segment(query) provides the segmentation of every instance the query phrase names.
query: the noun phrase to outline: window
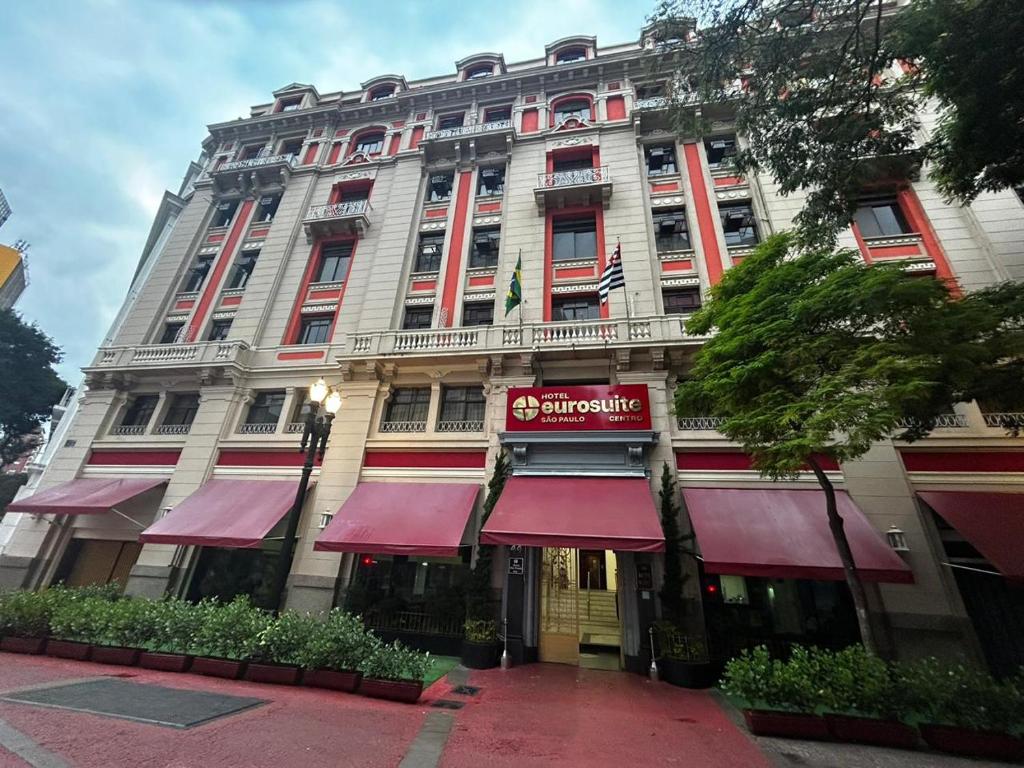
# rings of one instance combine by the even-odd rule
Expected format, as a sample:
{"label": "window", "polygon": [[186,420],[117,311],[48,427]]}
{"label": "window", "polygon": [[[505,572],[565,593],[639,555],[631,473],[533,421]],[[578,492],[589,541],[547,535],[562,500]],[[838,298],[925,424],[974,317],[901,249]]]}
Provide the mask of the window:
{"label": "window", "polygon": [[596,221],[594,216],[579,218],[555,220],[553,224],[553,262],[578,259],[591,259],[596,258]]}
{"label": "window", "polygon": [[439,117],[437,127],[438,130],[444,130],[463,127],[464,123],[464,113],[458,113],[456,114],[446,115]]}
{"label": "window", "polygon": [[384,140],[385,136],[383,132],[372,132],[359,137],[356,141],[354,153],[363,153],[369,155],[380,154],[383,150]]}
{"label": "window", "polygon": [[429,202],[441,202],[450,200],[454,181],[454,170],[442,173],[434,174],[429,177],[428,184]]}
{"label": "window", "polygon": [[403,319],[402,328],[405,330],[419,330],[430,329],[432,322],[433,306],[414,306],[412,307],[406,307]]}
{"label": "window", "polygon": [[264,147],[264,144],[251,144],[243,147],[237,159],[242,160],[254,159],[259,156]]}
{"label": "window", "polygon": [[489,326],[493,324],[494,306],[493,302],[490,301],[486,302],[474,302],[465,304],[463,310],[463,320],[462,324],[464,327],[483,326]]}
{"label": "window", "polygon": [[260,198],[254,221],[266,223],[272,221],[275,215],[281,200],[281,194],[266,196]]}
{"label": "window", "polygon": [[558,103],[554,109],[554,123],[558,124],[570,118],[575,118],[581,120],[590,120],[591,108],[589,101],[584,99],[572,99]]}
{"label": "window", "polygon": [[666,95],[665,83],[655,83],[653,84],[645,84],[636,86],[636,99],[639,100],[662,97]]}
{"label": "window", "polygon": [[192,424],[199,406],[199,393],[194,393],[174,394],[163,420],[163,425],[188,425]]}
{"label": "window", "polygon": [[371,101],[376,101],[390,98],[395,95],[395,87],[391,85],[385,85],[374,89],[370,92],[369,99]]}
{"label": "window", "polygon": [[417,256],[414,271],[418,273],[423,272],[438,272],[440,267],[444,238],[443,232],[436,234],[421,234],[419,242]]}
{"label": "window", "polygon": [[260,252],[257,248],[252,250],[242,251],[233,267],[233,270],[226,286],[229,289],[240,289],[246,286],[256,265]]}
{"label": "window", "polygon": [[324,245],[321,250],[319,267],[315,279],[317,283],[342,281],[346,280],[353,251],[353,244],[348,242]]}
{"label": "window", "polygon": [[312,315],[308,316],[304,316],[301,320],[298,343],[301,344],[323,344],[328,342],[330,335],[333,322],[333,315]]}
{"label": "window", "polygon": [[555,64],[565,64],[585,60],[586,58],[586,48],[575,47],[562,50],[555,55]]}
{"label": "window", "polygon": [[552,321],[572,321],[600,319],[600,310],[597,296],[575,296],[573,297],[554,299],[552,303]]}
{"label": "window", "polygon": [[588,154],[587,156],[565,157],[560,158],[556,156],[553,160],[552,166],[555,173],[569,172],[577,170],[588,170],[593,168],[593,158]]}
{"label": "window", "polygon": [[484,123],[511,120],[512,109],[511,105],[502,105],[504,106],[489,107],[484,110]]}
{"label": "window", "polygon": [[677,173],[676,156],[675,145],[665,145],[648,147],[646,151],[647,159],[647,176],[656,176]]}
{"label": "window", "polygon": [[504,191],[506,169],[503,165],[499,167],[481,168],[478,177],[478,196],[491,196],[502,195]]}
{"label": "window", "polygon": [[147,426],[156,408],[158,401],[158,395],[139,395],[134,397],[126,410],[123,418],[121,422],[121,426]]}
{"label": "window", "polygon": [[285,112],[294,111],[300,109],[302,100],[302,96],[298,96],[285,99],[281,99],[278,112]]}
{"label": "window", "polygon": [[896,236],[907,233],[911,231],[896,200],[889,198],[863,201],[857,209],[854,216],[862,237],[873,237]]}
{"label": "window", "polygon": [[466,79],[476,79],[489,77],[493,75],[493,65],[486,64],[484,65],[480,65],[467,71],[466,75]]}
{"label": "window", "polygon": [[500,228],[483,228],[473,230],[473,243],[469,266],[475,268],[493,267],[497,265],[500,240]]}
{"label": "window", "polygon": [[296,156],[300,154],[304,141],[300,136],[295,138],[284,140],[281,144],[280,155],[291,155]]}
{"label": "window", "polygon": [[752,207],[748,202],[734,205],[719,206],[719,212],[725,236],[725,240],[728,247],[755,245],[759,242],[759,238]]}
{"label": "window", "polygon": [[196,292],[201,288],[212,266],[213,260],[213,255],[198,255],[197,261],[188,274],[183,290],[185,292]]}
{"label": "window", "polygon": [[709,167],[713,168],[717,168],[731,165],[736,153],[736,141],[735,136],[722,136],[705,139],[704,143],[708,161]]}
{"label": "window", "polygon": [[698,287],[663,290],[663,298],[664,310],[666,314],[690,314],[701,307],[701,295]]}
{"label": "window", "polygon": [[653,219],[657,252],[665,252],[691,249],[691,246],[684,208],[669,209],[653,212]]}
{"label": "window", "polygon": [[430,388],[422,387],[415,388],[399,388],[395,389],[387,405],[384,423],[407,422],[426,422],[431,394]]}
{"label": "window", "polygon": [[233,200],[229,201],[224,201],[217,204],[211,226],[214,227],[225,227],[229,225],[233,218],[239,204],[239,200]]}
{"label": "window", "polygon": [[484,413],[486,401],[482,387],[444,387],[442,391],[442,397],[439,422],[482,422],[484,418]]}
{"label": "window", "polygon": [[165,325],[162,335],[158,343],[163,344],[168,344],[177,342],[184,327],[184,322],[172,322]]}
{"label": "window", "polygon": [[305,423],[311,412],[314,417],[318,415],[321,406],[310,400],[307,392],[303,397],[301,401],[296,403],[293,409],[293,414],[290,423]]}
{"label": "window", "polygon": [[258,392],[255,397],[249,409],[246,419],[246,424],[276,424],[280,416],[285,398],[285,392],[279,390]]}
{"label": "window", "polygon": [[225,320],[216,320],[212,323],[208,339],[210,341],[221,341],[227,339],[233,321],[230,319]]}

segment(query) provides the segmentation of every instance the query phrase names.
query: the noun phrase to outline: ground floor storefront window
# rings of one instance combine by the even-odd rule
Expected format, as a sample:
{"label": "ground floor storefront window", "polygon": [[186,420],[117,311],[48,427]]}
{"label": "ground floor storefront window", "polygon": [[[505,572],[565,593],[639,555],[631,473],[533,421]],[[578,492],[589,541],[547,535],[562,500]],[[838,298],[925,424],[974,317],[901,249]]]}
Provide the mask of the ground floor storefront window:
{"label": "ground floor storefront window", "polygon": [[72,539],[64,553],[54,578],[54,583],[61,582],[73,587],[78,587],[116,582],[123,589],[141,550],[141,546],[138,542],[83,539]]}
{"label": "ground floor storefront window", "polygon": [[276,541],[267,541],[258,549],[231,549],[204,547],[200,550],[190,582],[187,597],[191,602],[207,598],[214,598],[226,602],[239,595],[248,595],[256,606],[270,610],[276,609],[272,594],[280,544]]}

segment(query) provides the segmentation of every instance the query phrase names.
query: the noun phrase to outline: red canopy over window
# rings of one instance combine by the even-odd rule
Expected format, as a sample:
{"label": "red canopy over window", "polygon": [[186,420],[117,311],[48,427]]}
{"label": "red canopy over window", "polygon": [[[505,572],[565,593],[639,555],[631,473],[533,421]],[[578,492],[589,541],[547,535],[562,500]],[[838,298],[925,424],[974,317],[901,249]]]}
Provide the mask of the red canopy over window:
{"label": "red canopy over window", "polygon": [[7,511],[37,514],[98,514],[108,512],[113,508],[152,489],[167,483],[167,478],[77,478],[8,504]]}
{"label": "red canopy over window", "polygon": [[1008,578],[1017,581],[1024,581],[1024,494],[1017,493],[947,491],[921,491],[917,495],[940,515],[954,528],[997,569]]}

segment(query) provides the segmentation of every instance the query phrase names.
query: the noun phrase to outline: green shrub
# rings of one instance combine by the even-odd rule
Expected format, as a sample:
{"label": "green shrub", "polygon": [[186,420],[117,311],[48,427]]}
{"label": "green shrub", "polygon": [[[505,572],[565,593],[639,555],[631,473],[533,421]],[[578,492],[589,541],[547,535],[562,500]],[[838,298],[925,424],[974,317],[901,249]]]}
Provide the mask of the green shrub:
{"label": "green shrub", "polygon": [[44,597],[42,593],[29,591],[15,591],[0,594],[0,636],[11,636],[31,638],[43,637],[49,635],[53,601]]}
{"label": "green shrub", "polygon": [[497,641],[498,637],[497,622],[491,619],[467,619],[464,623],[464,636],[467,641],[478,643],[492,643]]}
{"label": "green shrub", "polygon": [[815,712],[827,703],[827,697],[822,687],[822,657],[817,650],[794,645],[789,661],[773,660],[764,646],[760,646],[750,651],[745,651],[726,665],[722,687],[725,692],[742,699],[752,708],[767,708],[801,712]]}
{"label": "green shrub", "polygon": [[202,617],[197,605],[178,599],[166,599],[150,602],[148,611],[142,611],[138,617],[139,624],[137,631],[140,638],[139,647],[151,652],[179,654],[190,654],[192,650]]}
{"label": "green shrub", "polygon": [[299,665],[303,658],[303,650],[320,628],[320,623],[307,615],[302,615],[292,611],[288,611],[271,620],[259,635],[255,654],[261,661],[289,665]]}
{"label": "green shrub", "polygon": [[692,662],[704,662],[708,660],[706,646],[703,639],[686,635],[682,630],[670,621],[661,621],[655,625],[659,646],[663,656],[671,659]]}
{"label": "green shrub", "polygon": [[57,639],[94,644],[103,633],[109,618],[110,607],[115,604],[101,598],[89,597],[58,601],[52,612],[50,620],[50,634]]}
{"label": "green shrub", "polygon": [[879,657],[869,653],[862,645],[854,645],[837,652],[819,651],[820,686],[823,691],[825,705],[830,711],[855,715],[888,719],[901,719],[906,713],[906,698],[901,687],[895,684],[893,666]]}
{"label": "green shrub", "polygon": [[194,655],[235,660],[245,660],[252,657],[258,648],[259,635],[269,624],[270,616],[262,610],[253,606],[248,597],[242,595],[225,604],[206,598],[194,606],[198,620],[190,653]]}
{"label": "green shrub", "polygon": [[360,664],[359,669],[365,676],[378,679],[422,681],[430,665],[429,653],[425,654],[415,651],[404,646],[396,640],[390,644],[379,643]]}
{"label": "green shrub", "polygon": [[335,608],[328,614],[323,622],[317,622],[318,626],[312,631],[299,652],[298,663],[306,669],[326,669],[338,671],[352,671],[358,669],[362,663],[380,643],[379,639],[366,629],[360,617]]}

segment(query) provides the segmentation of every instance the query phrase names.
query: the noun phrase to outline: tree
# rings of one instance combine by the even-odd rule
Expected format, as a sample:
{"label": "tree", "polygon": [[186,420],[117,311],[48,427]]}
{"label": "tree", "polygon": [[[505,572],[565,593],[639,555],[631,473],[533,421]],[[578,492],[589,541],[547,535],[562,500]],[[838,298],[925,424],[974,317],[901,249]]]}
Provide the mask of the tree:
{"label": "tree", "polygon": [[856,251],[821,249],[797,250],[792,235],[777,235],[765,241],[711,290],[711,300],[687,322],[687,333],[714,334],[696,355],[692,369],[674,395],[679,415],[710,415],[724,418],[719,430],[751,455],[755,468],[771,479],[790,478],[809,466],[824,491],[828,520],[854,602],[865,646],[874,652],[876,646],[868,620],[865,596],[836,506],[835,490],[821,464],[824,457],[843,462],[859,458],[875,443],[895,434],[910,441],[928,433],[938,416],[954,404],[984,395],[1017,409],[1024,400],[1024,285],[1006,285],[952,300],[945,284],[933,278],[908,275],[896,265],[865,265]]}
{"label": "tree", "polygon": [[[487,621],[494,622],[495,616],[491,583],[494,546],[478,544],[476,563],[470,573],[466,594],[466,621]],[[509,475],[509,466],[507,458],[504,453],[500,453],[495,462],[494,471],[488,485],[488,492],[484,502],[481,524],[482,528],[500,497]]]}
{"label": "tree", "polygon": [[682,546],[683,538],[680,532],[678,520],[679,508],[675,476],[667,462],[663,466],[659,494],[661,522],[665,543],[664,568],[664,579],[659,595],[666,619],[677,625],[681,622],[684,613],[682,592],[685,580],[682,565]]}
{"label": "tree", "polygon": [[33,446],[38,438],[36,432],[50,415],[51,408],[60,399],[67,385],[56,373],[53,366],[61,361],[62,353],[50,338],[34,324],[27,324],[10,309],[0,311],[0,466],[13,462]]}
{"label": "tree", "polygon": [[[693,103],[726,104],[748,144],[734,160],[739,171],[763,170],[772,176],[782,194],[804,191],[806,200],[795,221],[804,242],[829,245],[848,224],[862,194],[873,183],[912,176],[921,161],[932,162],[931,175],[947,198],[969,203],[980,191],[1024,184],[1024,70],[1009,63],[1024,60],[1024,6],[1016,0],[915,0],[900,10],[881,0],[666,0],[657,7],[652,19],[657,44],[652,64],[657,70],[675,69],[677,82],[701,98],[676,102],[673,112],[678,129],[692,135],[706,130]],[[929,102],[940,110],[940,124],[922,146],[917,146],[922,113]],[[697,35],[679,29],[682,18],[701,24]]]}

